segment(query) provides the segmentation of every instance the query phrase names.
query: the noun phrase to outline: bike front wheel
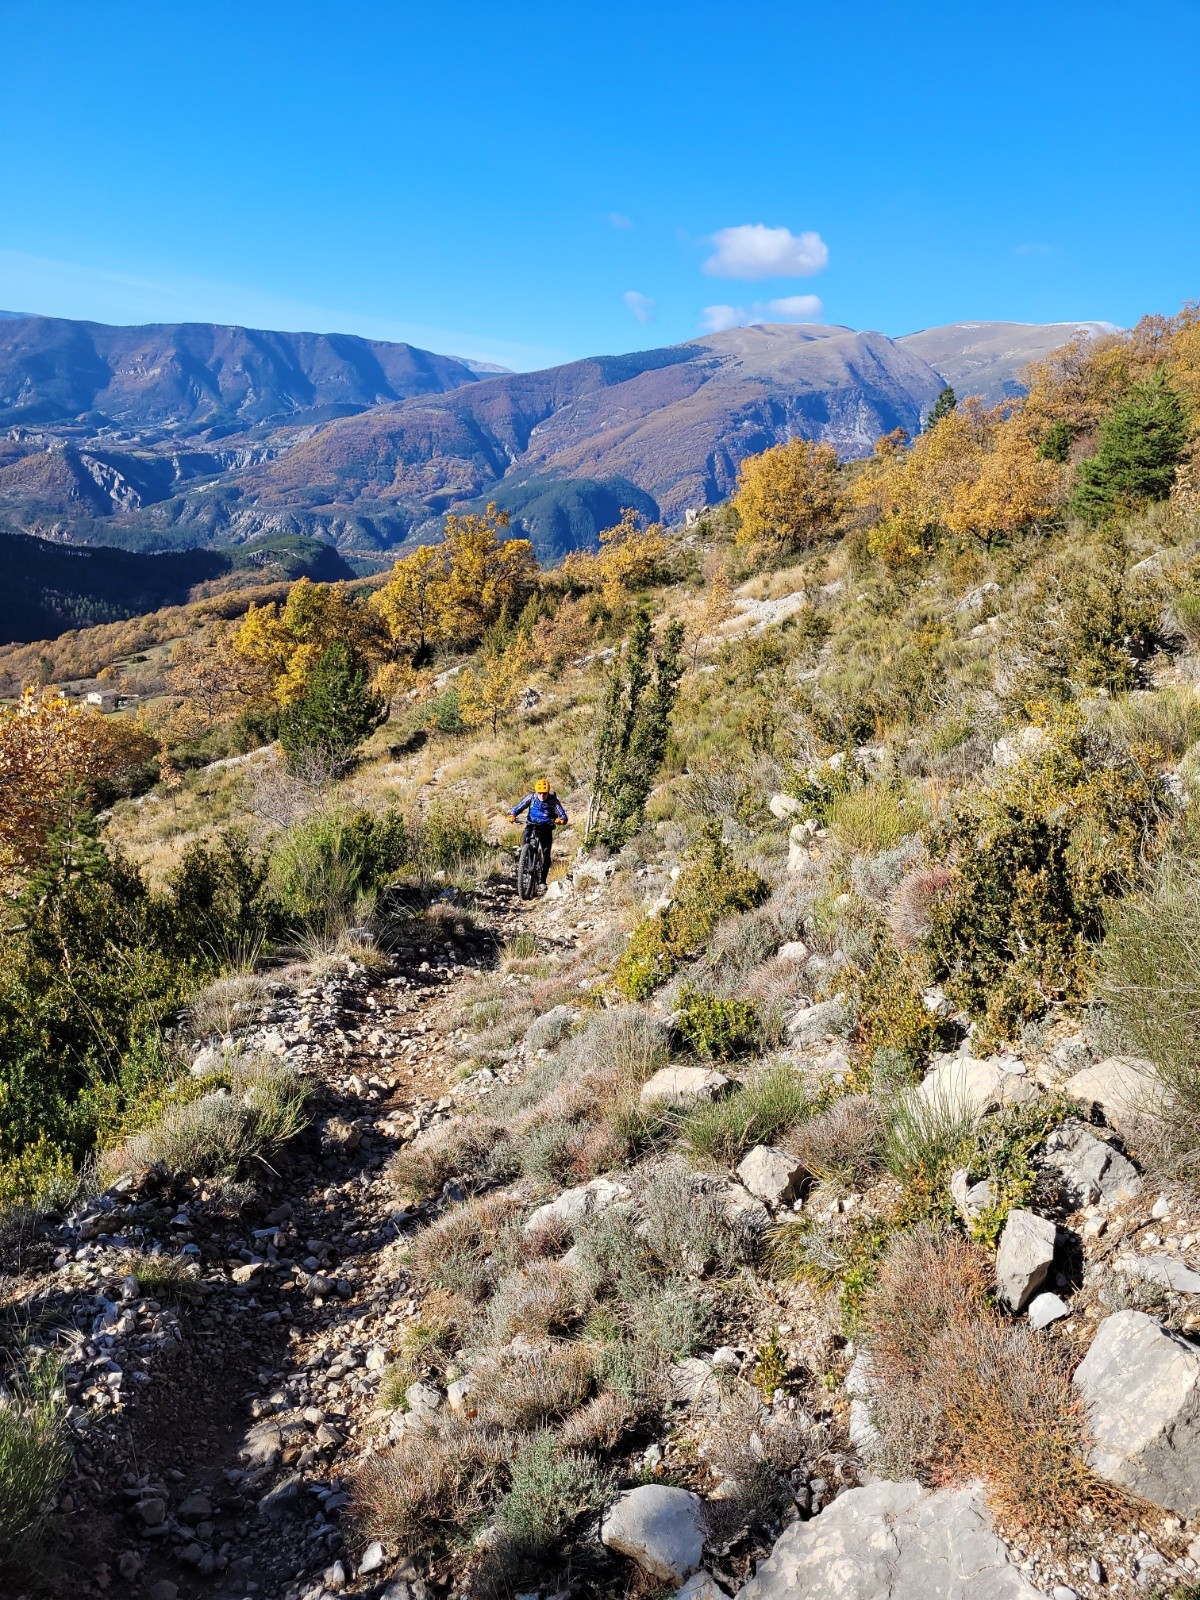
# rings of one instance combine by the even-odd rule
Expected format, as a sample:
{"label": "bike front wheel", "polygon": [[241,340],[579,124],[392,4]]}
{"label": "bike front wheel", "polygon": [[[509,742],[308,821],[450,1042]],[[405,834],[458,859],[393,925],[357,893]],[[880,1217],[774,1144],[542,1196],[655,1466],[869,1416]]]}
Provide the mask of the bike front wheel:
{"label": "bike front wheel", "polygon": [[521,846],[517,869],[517,889],[519,898],[526,900],[534,897],[539,880],[540,854],[534,841],[528,841]]}

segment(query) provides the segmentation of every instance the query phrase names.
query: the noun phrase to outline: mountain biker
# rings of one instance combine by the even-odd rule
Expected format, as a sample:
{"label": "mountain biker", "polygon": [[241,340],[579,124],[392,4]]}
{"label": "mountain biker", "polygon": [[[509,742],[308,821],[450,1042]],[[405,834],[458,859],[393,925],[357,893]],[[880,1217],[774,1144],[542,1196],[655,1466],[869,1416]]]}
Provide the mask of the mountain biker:
{"label": "mountain biker", "polygon": [[529,810],[524,838],[535,834],[542,846],[542,867],[541,884],[546,883],[549,868],[554,827],[568,823],[567,813],[545,777],[539,777],[535,782],[533,791],[525,796],[511,812],[511,820],[516,821],[523,811]]}

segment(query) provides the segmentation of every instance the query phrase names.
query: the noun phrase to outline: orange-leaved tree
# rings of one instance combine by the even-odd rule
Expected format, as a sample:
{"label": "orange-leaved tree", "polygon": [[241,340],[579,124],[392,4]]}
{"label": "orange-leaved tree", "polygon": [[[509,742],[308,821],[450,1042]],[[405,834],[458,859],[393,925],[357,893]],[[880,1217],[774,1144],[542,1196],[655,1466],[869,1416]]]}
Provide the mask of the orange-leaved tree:
{"label": "orange-leaved tree", "polygon": [[27,691],[17,705],[0,709],[0,880],[10,882],[41,862],[49,839],[79,805],[91,803],[106,785],[118,787],[155,754],[155,741],[126,718],[105,715],[71,702],[60,694]]}

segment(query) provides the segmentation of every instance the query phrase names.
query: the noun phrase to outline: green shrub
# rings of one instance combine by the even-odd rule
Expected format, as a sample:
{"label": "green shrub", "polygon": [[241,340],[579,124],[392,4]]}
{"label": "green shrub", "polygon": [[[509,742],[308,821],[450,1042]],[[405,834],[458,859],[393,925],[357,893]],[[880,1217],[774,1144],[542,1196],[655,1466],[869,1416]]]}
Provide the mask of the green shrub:
{"label": "green shrub", "polygon": [[1008,1037],[1024,1021],[1041,1014],[1050,1002],[1079,999],[1086,989],[1086,945],[1101,934],[1107,901],[1138,875],[1144,853],[1164,815],[1164,796],[1153,764],[1142,765],[1136,753],[1100,768],[1089,759],[1079,720],[1066,715],[1050,728],[1047,745],[984,791],[961,802],[937,843],[955,869],[948,891],[931,906],[929,945],[936,976],[946,979],[949,994],[996,1037]]}
{"label": "green shrub", "polygon": [[752,870],[736,865],[716,823],[706,824],[676,883],[674,901],[664,910],[646,919],[636,928],[614,971],[614,985],[630,1000],[643,1000],[700,951],[721,917],[759,905],[769,895],[769,886]]}
{"label": "green shrub", "polygon": [[303,695],[279,714],[279,740],[290,765],[295,769],[314,757],[335,773],[347,770],[357,749],[388,716],[387,700],[371,691],[369,669],[345,642],[328,645],[313,665]]}
{"label": "green shrub", "polygon": [[409,857],[409,834],[404,820],[395,809],[383,811],[317,812],[289,830],[271,858],[271,884],[284,915],[295,925],[308,928],[333,928],[352,920],[359,902],[387,883]]}
{"label": "green shrub", "polygon": [[465,724],[462,719],[459,694],[457,689],[452,683],[445,691],[428,702],[426,708],[427,721],[440,732],[448,734],[457,734],[465,731]]}
{"label": "green shrub", "polygon": [[954,1169],[965,1165],[976,1127],[976,1114],[965,1102],[945,1095],[927,1095],[917,1090],[902,1091],[889,1110],[883,1158],[888,1171],[906,1187],[906,1209],[911,1215],[952,1217],[954,1211],[947,1184]]}
{"label": "green shrub", "polygon": [[929,819],[923,807],[900,787],[880,782],[870,782],[833,795],[826,810],[826,825],[844,851],[854,855],[872,855],[893,848],[903,837],[919,832]]}
{"label": "green shrub", "polygon": [[490,848],[479,816],[465,801],[438,797],[424,816],[412,819],[410,857],[415,868],[422,876],[431,876],[438,872],[452,873],[477,860]]}
{"label": "green shrub", "polygon": [[866,1055],[871,1056],[880,1048],[901,1052],[911,1062],[922,1063],[939,1043],[943,1030],[941,1020],[925,1005],[922,994],[928,979],[927,966],[920,957],[899,952],[888,940],[876,939],[873,959],[858,985],[856,1004],[857,1033]]}
{"label": "green shrub", "polygon": [[755,1007],[751,1003],[734,999],[722,999],[685,986],[681,995],[681,1006],[677,1027],[697,1054],[715,1060],[728,1060],[757,1051],[761,1035],[761,1024]]}
{"label": "green shrub", "polygon": [[803,1079],[787,1064],[781,1063],[765,1067],[733,1094],[690,1112],[683,1122],[683,1138],[692,1155],[702,1161],[720,1165],[734,1166],[753,1145],[772,1143],[811,1114],[814,1105]]}

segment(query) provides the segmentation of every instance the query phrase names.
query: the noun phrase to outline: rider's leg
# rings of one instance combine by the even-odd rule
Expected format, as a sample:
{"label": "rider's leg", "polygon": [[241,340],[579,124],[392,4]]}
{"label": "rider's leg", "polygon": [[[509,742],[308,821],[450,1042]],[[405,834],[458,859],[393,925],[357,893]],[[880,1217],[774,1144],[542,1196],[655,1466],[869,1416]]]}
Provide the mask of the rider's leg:
{"label": "rider's leg", "polygon": [[543,885],[547,882],[550,863],[554,829],[552,824],[538,824],[537,831],[541,840],[543,857],[541,881]]}

